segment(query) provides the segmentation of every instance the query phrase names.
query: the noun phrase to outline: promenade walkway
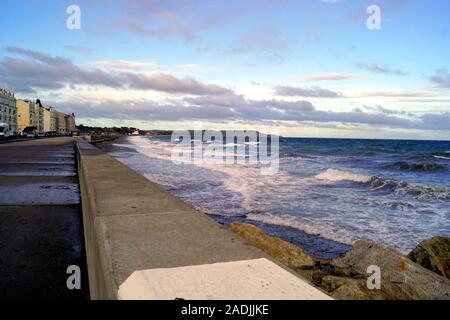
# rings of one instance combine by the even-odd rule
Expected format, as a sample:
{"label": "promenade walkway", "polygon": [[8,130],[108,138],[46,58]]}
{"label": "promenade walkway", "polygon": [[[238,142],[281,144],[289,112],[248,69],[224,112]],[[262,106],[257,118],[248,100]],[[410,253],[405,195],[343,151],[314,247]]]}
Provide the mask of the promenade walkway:
{"label": "promenade walkway", "polygon": [[[74,139],[68,137],[52,138],[2,144],[0,146],[0,299],[18,298],[23,299],[85,299],[89,297],[79,191],[77,176]],[[66,273],[69,265],[78,265],[81,270],[81,290],[69,290],[66,284],[67,278],[71,275]]]}

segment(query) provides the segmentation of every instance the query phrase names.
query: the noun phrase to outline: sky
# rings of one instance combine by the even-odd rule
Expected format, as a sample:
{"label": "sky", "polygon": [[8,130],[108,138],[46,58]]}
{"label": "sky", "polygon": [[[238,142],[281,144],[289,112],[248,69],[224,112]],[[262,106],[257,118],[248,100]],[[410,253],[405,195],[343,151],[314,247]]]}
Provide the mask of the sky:
{"label": "sky", "polygon": [[[45,104],[77,116],[77,124],[104,126],[134,126],[143,129],[256,129],[264,131],[276,130],[285,136],[359,138],[426,139],[450,139],[450,2],[446,0],[134,0],[47,0],[1,0],[0,87],[14,91],[17,98],[40,99]],[[368,28],[367,21],[374,13],[366,11],[373,4],[380,9],[380,29]],[[80,28],[67,28],[67,20],[73,23],[71,5],[76,5],[80,10]]]}

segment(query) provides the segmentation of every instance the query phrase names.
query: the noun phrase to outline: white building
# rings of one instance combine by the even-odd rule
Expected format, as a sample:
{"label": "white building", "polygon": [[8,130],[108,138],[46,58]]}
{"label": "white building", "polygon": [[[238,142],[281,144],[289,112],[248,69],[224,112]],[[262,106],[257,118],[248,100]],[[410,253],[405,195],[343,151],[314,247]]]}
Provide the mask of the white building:
{"label": "white building", "polygon": [[17,113],[16,100],[14,94],[4,89],[0,88],[0,123],[7,125],[9,130],[9,134],[14,134],[18,132],[17,125]]}

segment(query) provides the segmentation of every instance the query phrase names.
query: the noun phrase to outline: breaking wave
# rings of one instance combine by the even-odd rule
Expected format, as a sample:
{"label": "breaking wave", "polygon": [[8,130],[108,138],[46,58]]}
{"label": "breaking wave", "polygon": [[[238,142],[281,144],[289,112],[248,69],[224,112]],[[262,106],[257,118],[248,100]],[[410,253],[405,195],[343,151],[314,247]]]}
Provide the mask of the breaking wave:
{"label": "breaking wave", "polygon": [[345,171],[333,169],[329,169],[315,176],[316,179],[331,182],[337,182],[348,181],[360,183],[366,186],[372,191],[382,192],[394,194],[398,196],[412,196],[418,199],[425,200],[423,199],[432,200],[446,200],[450,199],[450,190],[446,188],[434,187],[416,184],[412,184],[407,182],[391,179],[386,179],[373,176],[368,176]]}
{"label": "breaking wave", "polygon": [[450,160],[450,157],[441,156],[435,155],[434,158],[439,159],[446,160]]}
{"label": "breaking wave", "polygon": [[386,168],[409,171],[433,171],[444,170],[448,169],[448,166],[444,164],[434,163],[435,162],[419,163],[397,162],[385,166]]}
{"label": "breaking wave", "polygon": [[315,176],[315,178],[319,180],[323,180],[331,182],[350,181],[362,183],[365,183],[370,182],[373,177],[354,173],[335,169],[329,169]]}
{"label": "breaking wave", "polygon": [[450,190],[445,188],[433,187],[422,185],[416,184],[412,184],[402,181],[373,177],[368,184],[372,191],[382,191],[400,196],[412,196],[420,200],[446,200],[450,199]]}

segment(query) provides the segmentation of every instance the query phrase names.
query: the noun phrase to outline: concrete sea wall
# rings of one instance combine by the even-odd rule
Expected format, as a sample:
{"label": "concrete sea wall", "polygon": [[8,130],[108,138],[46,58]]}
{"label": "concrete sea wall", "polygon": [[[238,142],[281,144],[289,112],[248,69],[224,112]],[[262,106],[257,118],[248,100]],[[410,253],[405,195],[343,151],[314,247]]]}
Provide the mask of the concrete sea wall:
{"label": "concrete sea wall", "polygon": [[[146,270],[162,270],[170,278],[170,274],[180,274],[180,267],[202,266],[203,271],[207,265],[241,261],[256,261],[255,266],[273,274],[275,268],[281,268],[260,250],[246,244],[239,237],[150,181],[80,138],[77,139],[77,160],[83,216],[91,299],[117,299],[119,288],[135,271]],[[245,297],[280,297],[277,293],[284,291],[283,286],[292,290],[292,283],[299,282],[296,298],[329,298],[288,270],[274,289],[263,291],[253,283],[253,289],[243,281],[241,290],[245,293]],[[177,288],[169,288],[162,282],[152,283],[149,276],[147,285],[153,288],[160,286],[165,295],[155,294],[151,297],[171,298],[168,288],[176,295],[178,289],[185,293],[185,298],[194,297],[201,297],[202,285],[209,286],[203,279],[194,279],[203,275],[189,272],[189,285],[195,287],[196,295],[189,295],[181,283],[177,282]],[[220,295],[220,287],[211,293],[212,287],[208,289],[210,295],[203,298],[239,297],[239,290],[235,288],[240,282],[238,273],[234,277],[233,295]],[[132,283],[123,292],[134,298],[138,297]],[[216,278],[220,285],[226,286],[228,274],[223,273],[224,280]],[[221,274],[215,265],[213,274]],[[261,264],[259,259],[267,259],[266,263]],[[261,296],[260,291],[269,293]],[[145,293],[140,297],[149,298]],[[226,271],[231,267],[227,264]],[[143,277],[131,277],[138,279]]]}

